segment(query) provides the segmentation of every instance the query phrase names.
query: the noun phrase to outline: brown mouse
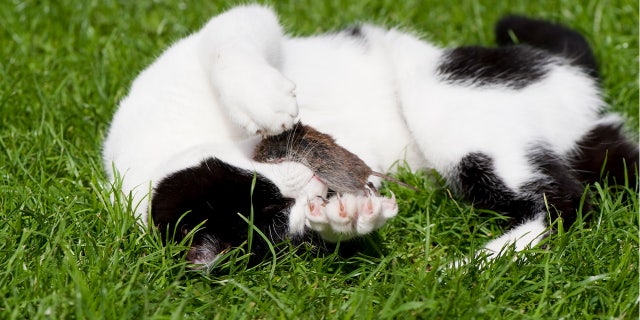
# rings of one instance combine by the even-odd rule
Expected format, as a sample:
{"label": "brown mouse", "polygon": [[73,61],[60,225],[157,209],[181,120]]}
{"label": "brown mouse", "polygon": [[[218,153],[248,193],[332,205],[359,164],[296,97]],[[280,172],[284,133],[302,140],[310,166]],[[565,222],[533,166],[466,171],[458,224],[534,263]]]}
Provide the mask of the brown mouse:
{"label": "brown mouse", "polygon": [[386,175],[374,171],[363,161],[354,154],[337,144],[332,136],[320,132],[311,127],[298,122],[289,130],[277,135],[264,137],[260,143],[255,147],[254,160],[267,163],[272,163],[287,160],[301,163],[310,168],[320,180],[326,184],[330,190],[340,193],[357,193],[366,189],[368,178],[372,175],[398,183],[413,190],[417,189]]}

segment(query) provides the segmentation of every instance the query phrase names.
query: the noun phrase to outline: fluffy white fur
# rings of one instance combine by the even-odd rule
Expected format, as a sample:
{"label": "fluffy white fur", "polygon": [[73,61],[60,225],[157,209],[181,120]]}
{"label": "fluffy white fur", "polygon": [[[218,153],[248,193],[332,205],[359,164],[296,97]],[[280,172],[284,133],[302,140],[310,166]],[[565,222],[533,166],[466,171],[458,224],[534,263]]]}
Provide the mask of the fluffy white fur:
{"label": "fluffy white fur", "polygon": [[[509,188],[517,190],[537,174],[528,164],[527,151],[533,144],[541,144],[563,155],[598,121],[598,113],[603,105],[594,81],[568,65],[550,65],[549,75],[545,79],[518,91],[499,85],[478,87],[444,82],[435,75],[443,50],[409,33],[366,25],[362,26],[366,41],[340,33],[293,39],[283,34],[275,14],[268,8],[252,5],[237,7],[211,19],[200,31],[175,43],[137,78],[116,113],[104,147],[105,164],[110,178],[114,179],[113,167],[123,176],[122,192],[132,194],[135,203],[140,203],[136,211],[143,222],[147,221],[147,199],[149,188],[171,172],[197,164],[205,157],[216,157],[235,166],[257,171],[272,180],[285,195],[298,199],[290,215],[290,232],[299,234],[307,226],[329,240],[371,232],[396,214],[395,200],[375,197],[373,207],[355,197],[344,200],[355,206],[348,215],[357,223],[344,224],[335,203],[320,217],[309,200],[327,192],[306,167],[295,163],[261,164],[251,160],[251,151],[260,135],[278,134],[298,120],[334,137],[340,145],[355,153],[375,171],[387,171],[399,160],[406,161],[413,169],[431,167],[447,177],[465,154],[481,151],[495,159],[496,172]],[[544,221],[535,218],[488,244],[487,249],[497,252],[506,244],[514,243],[517,250],[536,243],[545,229]],[[375,217],[363,214],[374,207]]]}

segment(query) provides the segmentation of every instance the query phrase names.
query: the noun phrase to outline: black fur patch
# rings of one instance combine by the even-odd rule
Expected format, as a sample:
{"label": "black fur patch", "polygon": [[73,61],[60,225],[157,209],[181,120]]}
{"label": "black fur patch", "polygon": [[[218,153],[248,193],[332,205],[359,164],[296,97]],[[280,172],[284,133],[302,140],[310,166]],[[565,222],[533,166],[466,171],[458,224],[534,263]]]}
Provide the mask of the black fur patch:
{"label": "black fur patch", "polygon": [[447,82],[469,84],[475,86],[484,86],[497,85],[510,87],[516,89],[521,89],[541,79],[546,75],[548,66],[553,60],[546,52],[526,46],[514,46],[494,48],[487,48],[474,46],[456,48],[448,51],[444,56],[438,68],[439,75]]}
{"label": "black fur patch", "polygon": [[504,214],[511,218],[511,224],[517,224],[525,220],[533,217],[543,209],[539,202],[518,194],[506,186],[500,177],[496,175],[492,157],[482,153],[470,153],[461,160],[458,166],[458,177],[457,187],[462,196],[474,204],[481,208],[495,210]]}
{"label": "black fur patch", "polygon": [[639,154],[638,145],[630,141],[622,132],[622,123],[608,123],[596,126],[583,137],[577,144],[576,150],[570,154],[570,159],[573,169],[581,180],[586,183],[590,183],[599,182],[609,178],[611,183],[623,184],[627,179],[630,187],[635,189],[638,182],[638,160]]}
{"label": "black fur patch", "polygon": [[364,38],[365,36],[360,25],[354,25],[343,30],[342,32],[347,35],[351,37],[360,38]]}
{"label": "black fur patch", "polygon": [[353,25],[342,30],[337,34],[347,38],[360,46],[364,49],[368,49],[368,41],[366,33],[363,30],[362,25]]}
{"label": "black fur patch", "polygon": [[[178,171],[163,179],[154,190],[152,201],[151,213],[154,222],[161,232],[164,241],[180,241],[189,232],[203,222],[202,229],[195,234],[188,258],[194,260],[201,258],[212,258],[227,248],[238,246],[247,240],[248,224],[239,217],[238,212],[249,219],[252,203],[254,214],[254,225],[268,236],[270,241],[276,244],[287,238],[288,224],[288,211],[294,200],[282,196],[277,187],[266,178],[227,164],[217,159],[210,158],[205,160],[199,165]],[[252,251],[258,256],[268,253],[268,246],[256,233],[253,238]],[[255,187],[252,194],[250,189],[255,178]]]}
{"label": "black fur patch", "polygon": [[559,55],[565,58],[571,63],[582,67],[588,74],[597,79],[598,77],[598,68],[596,60],[588,43],[584,37],[576,31],[562,25],[542,20],[537,20],[519,16],[509,16],[502,18],[495,26],[496,42],[500,45],[527,44],[539,48],[544,49],[554,54]]}
{"label": "black fur patch", "polygon": [[[560,215],[568,226],[574,222],[584,189],[579,180],[575,177],[565,161],[544,148],[536,148],[530,155],[530,163],[540,176],[524,185],[518,190],[513,190],[507,187],[501,179],[496,175],[492,158],[482,153],[470,153],[462,159],[458,167],[458,187],[463,195],[479,207],[498,211],[507,215],[512,219],[512,223],[517,224],[525,220],[533,218],[539,213],[546,210],[548,204],[553,220]],[[588,211],[590,207],[587,201],[584,205],[584,212]]]}
{"label": "black fur patch", "polygon": [[[542,147],[537,147],[530,154],[530,163],[541,176],[535,180],[525,184],[522,188],[523,191],[539,198],[538,201],[542,201],[541,205],[548,205],[553,220],[561,215],[566,226],[570,226],[575,220],[577,211],[580,208],[581,200],[585,187],[570,168],[568,162],[554,153]],[[583,205],[583,212],[589,212],[591,208],[588,196]]]}

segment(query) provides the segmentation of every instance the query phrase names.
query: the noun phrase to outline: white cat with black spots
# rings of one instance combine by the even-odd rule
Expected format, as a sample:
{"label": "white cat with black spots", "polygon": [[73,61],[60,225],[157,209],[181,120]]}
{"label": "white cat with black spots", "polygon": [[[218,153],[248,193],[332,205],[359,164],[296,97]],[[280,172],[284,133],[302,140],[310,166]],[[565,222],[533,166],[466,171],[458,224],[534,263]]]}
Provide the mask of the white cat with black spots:
{"label": "white cat with black spots", "polygon": [[[602,166],[617,182],[624,181],[623,160],[633,174],[637,168],[638,148],[621,134],[622,119],[615,115],[601,115],[606,106],[601,97],[595,59],[584,38],[564,26],[520,17],[507,17],[499,23],[496,32],[500,46],[492,48],[472,47],[442,49],[407,32],[364,24],[336,33],[300,38],[285,35],[274,12],[268,7],[252,5],[237,7],[214,17],[199,31],[175,43],[137,77],[116,112],[103,147],[104,164],[110,180],[115,181],[115,169],[122,177],[122,193],[131,194],[142,223],[146,223],[150,215],[164,236],[176,228],[176,241],[202,222],[205,227],[196,234],[188,258],[197,263],[208,264],[224,250],[246,241],[247,224],[236,215],[254,211],[255,223],[274,243],[281,240],[306,241],[314,237],[333,242],[367,234],[387,223],[398,211],[395,199],[369,194],[332,195],[307,166],[291,162],[268,164],[252,161],[252,151],[261,136],[279,134],[299,121],[334,137],[339,144],[358,156],[375,171],[386,172],[401,160],[413,169],[432,168],[438,171],[458,195],[481,207],[500,211],[511,218],[512,226],[506,233],[484,246],[489,255],[496,255],[508,244],[519,250],[535,245],[548,231],[549,220],[562,216],[569,224],[574,220],[585,185],[598,179]],[[506,34],[515,34],[523,44],[513,46]],[[371,178],[377,186],[380,179]]]}

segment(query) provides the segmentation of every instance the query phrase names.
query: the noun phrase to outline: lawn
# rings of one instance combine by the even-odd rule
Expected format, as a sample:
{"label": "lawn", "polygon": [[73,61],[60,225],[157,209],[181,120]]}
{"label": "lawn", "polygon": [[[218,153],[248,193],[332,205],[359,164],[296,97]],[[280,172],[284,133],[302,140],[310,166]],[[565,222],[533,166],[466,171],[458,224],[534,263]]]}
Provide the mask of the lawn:
{"label": "lawn", "polygon": [[[210,17],[231,6],[232,1],[3,0],[0,4],[0,273],[0,319],[48,318],[55,319],[79,318],[134,319],[318,318],[535,319],[637,319],[639,294],[638,191],[596,185],[589,188],[597,205],[586,221],[548,238],[545,246],[506,256],[482,267],[478,260],[454,270],[444,267],[453,259],[471,253],[500,232],[500,216],[452,199],[449,192],[429,173],[400,172],[399,177],[421,188],[417,192],[390,185],[399,198],[400,214],[376,235],[364,240],[370,249],[347,259],[334,254],[319,257],[310,252],[290,253],[249,268],[240,249],[209,275],[188,268],[181,258],[179,246],[162,247],[158,234],[141,232],[120,198],[113,206],[101,165],[100,148],[109,120],[134,77],[168,45],[202,26]],[[638,137],[638,2],[630,0],[600,1],[444,1],[348,0],[300,1],[274,2],[288,33],[302,35],[335,30],[363,20],[410,29],[441,45],[493,44],[492,25],[504,13],[517,12],[562,22],[582,31],[591,42],[600,61],[606,102],[629,119],[628,130]]]}

